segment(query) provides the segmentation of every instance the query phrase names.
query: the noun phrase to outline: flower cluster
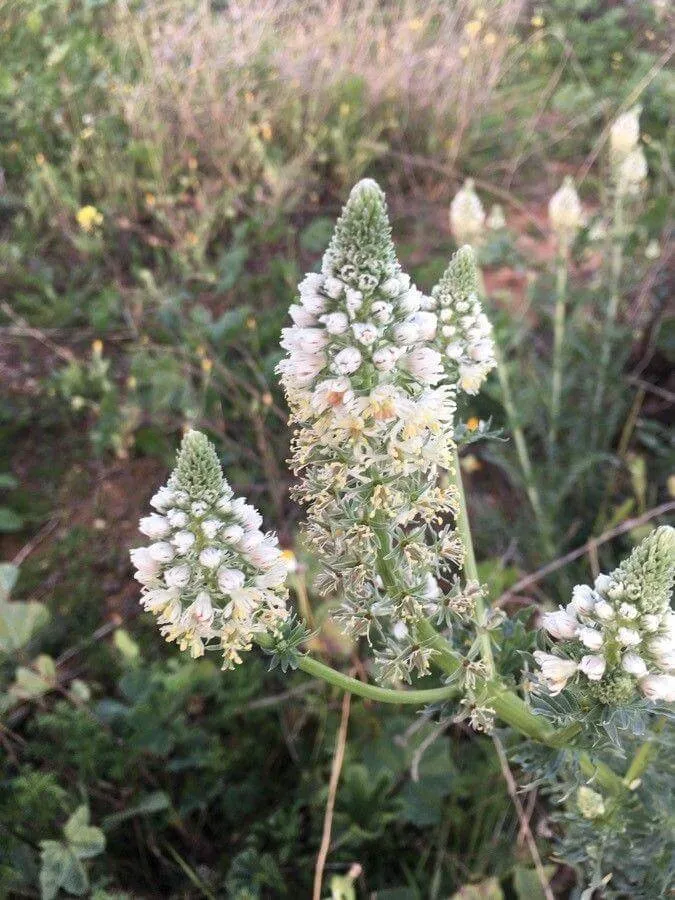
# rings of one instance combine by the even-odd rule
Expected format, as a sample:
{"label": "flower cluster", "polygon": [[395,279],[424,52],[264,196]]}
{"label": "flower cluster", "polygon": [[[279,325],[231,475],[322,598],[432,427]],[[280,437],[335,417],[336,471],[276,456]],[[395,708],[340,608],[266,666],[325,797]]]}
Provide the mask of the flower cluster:
{"label": "flower cluster", "polygon": [[562,185],[553,195],[550,200],[548,209],[551,226],[559,240],[566,244],[570,244],[583,222],[583,214],[580,200],[571,177],[566,176]]}
{"label": "flower cluster", "polygon": [[[438,485],[437,471],[451,466],[453,421],[456,408],[454,384],[440,383],[446,376],[444,359],[434,344],[440,325],[435,302],[414,287],[396,259],[383,193],[374,181],[363,180],[353,188],[323,260],[321,273],[308,275],[300,286],[300,302],[289,309],[294,325],[283,332],[282,345],[288,352],[279,369],[295,426],[292,468],[301,477],[294,495],[308,506],[307,534],[327,565],[318,587],[326,592],[340,590],[345,602],[340,619],[351,633],[371,637],[372,628],[387,641],[396,622],[409,623],[440,610],[445,599],[436,582],[448,562],[461,559],[461,547],[451,529],[437,527],[443,514],[456,511],[456,489]],[[397,643],[395,657],[403,656],[402,671],[427,667],[413,648],[404,652]]]}
{"label": "flower cluster", "polygon": [[647,163],[644,152],[639,143],[640,135],[640,128],[639,121],[641,110],[641,106],[635,106],[615,120],[610,131],[610,160],[616,188],[619,194],[637,194],[648,173]]}
{"label": "flower cluster", "polygon": [[184,437],[175,468],[166,486],[160,488],[150,502],[156,512],[140,520],[140,531],[151,540],[150,544],[130,551],[137,579],[143,586],[141,601],[144,608],[154,614],[167,641],[175,641],[195,658],[203,655],[206,645],[219,645],[224,655],[223,668],[228,669],[241,662],[241,652],[250,650],[255,634],[275,632],[288,615],[285,583],[287,572],[275,536],[260,530],[262,519],[258,512],[241,498],[235,498],[223,476],[215,449],[204,435],[191,430]]}
{"label": "flower cluster", "polygon": [[474,189],[474,179],[467,179],[451,202],[449,214],[451,229],[459,245],[468,244],[475,246],[481,242],[484,234],[486,215],[481,202]]}
{"label": "flower cluster", "polygon": [[597,578],[593,589],[583,584],[574,589],[572,600],[566,607],[543,615],[543,627],[557,642],[554,655],[538,650],[535,655],[543,679],[552,694],[559,694],[577,673],[581,675],[590,694],[603,704],[620,705],[630,702],[637,688],[650,700],[675,701],[675,613],[670,608],[670,596],[675,576],[675,528],[662,526],[650,534],[614,572]]}
{"label": "flower cluster", "polygon": [[425,298],[424,308],[433,312],[439,318],[435,344],[441,350],[447,379],[469,395],[477,394],[487,376],[496,364],[491,324],[483,311],[479,296],[478,272],[473,251],[468,245],[459,249],[451,260],[445,272],[431,294],[431,298]]}

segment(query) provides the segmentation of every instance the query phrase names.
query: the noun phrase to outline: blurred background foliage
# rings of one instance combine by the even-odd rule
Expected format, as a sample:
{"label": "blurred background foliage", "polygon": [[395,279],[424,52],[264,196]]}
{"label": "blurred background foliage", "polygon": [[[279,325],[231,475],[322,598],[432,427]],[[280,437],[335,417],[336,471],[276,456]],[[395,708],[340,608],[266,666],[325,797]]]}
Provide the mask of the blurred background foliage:
{"label": "blurred background foliage", "polygon": [[[286,410],[274,376],[279,333],[300,276],[316,265],[349,187],[364,174],[377,177],[387,192],[403,265],[429,291],[455,246],[447,225],[447,204],[465,177],[473,175],[485,204],[501,203],[507,224],[491,230],[481,250],[489,301],[541,496],[547,534],[534,518],[512,443],[473,443],[464,459],[483,578],[507,609],[565,601],[567,586],[599,566],[606,570],[640,537],[653,508],[667,509],[675,493],[675,454],[671,429],[675,328],[669,315],[673,81],[667,4],[582,0],[458,2],[403,0],[137,3],[88,0],[5,0],[0,11],[0,541],[0,754],[0,897],[290,897],[309,896],[340,709],[339,696],[300,677],[283,680],[259,659],[224,677],[211,662],[181,660],[138,614],[128,558],[139,513],[166,473],[183,426],[197,424],[213,436],[232,485],[256,503],[301,563],[294,584],[322,622],[328,613],[311,595],[312,562],[294,542],[299,513],[288,499]],[[333,827],[325,896],[410,900],[417,897],[536,898],[540,891],[492,745],[462,728],[354,702]],[[607,305],[606,249],[601,230],[605,196],[607,127],[616,113],[639,101],[651,180],[624,236],[620,314],[610,336],[612,350],[602,411],[591,417],[597,350]],[[547,442],[555,248],[546,220],[546,202],[566,174],[574,174],[589,218],[572,251],[569,323],[560,441]],[[511,430],[502,388],[495,377],[463,416]],[[528,811],[542,855],[551,859],[558,827],[534,793]],[[591,540],[590,553],[518,592],[507,593],[522,576]],[[359,647],[349,647],[327,622],[314,650],[359,670]],[[576,890],[571,868],[550,867],[557,896]],[[504,652],[517,672],[526,640],[518,624]],[[633,516],[636,523],[612,543],[601,536]]]}

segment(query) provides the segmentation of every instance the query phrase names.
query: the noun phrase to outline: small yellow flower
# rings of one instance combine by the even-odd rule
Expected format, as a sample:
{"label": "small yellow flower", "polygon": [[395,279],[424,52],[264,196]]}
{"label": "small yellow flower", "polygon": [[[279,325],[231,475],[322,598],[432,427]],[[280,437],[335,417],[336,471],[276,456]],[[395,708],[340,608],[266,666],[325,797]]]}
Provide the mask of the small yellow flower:
{"label": "small yellow flower", "polygon": [[351,108],[349,104],[345,102],[340,104],[339,113],[342,118],[346,118],[349,114]]}
{"label": "small yellow flower", "polygon": [[459,53],[460,58],[465,59],[468,57],[470,51],[468,46],[464,45],[459,48],[458,54]]}
{"label": "small yellow flower", "polygon": [[201,368],[204,374],[209,374],[213,367],[213,362],[209,357],[204,357],[201,361]]}
{"label": "small yellow flower", "polygon": [[246,322],[246,326],[249,330],[254,331],[257,327],[257,322],[255,318],[256,317],[251,316],[247,318]]}
{"label": "small yellow flower", "polygon": [[95,339],[92,343],[91,350],[92,348],[92,354],[98,356],[102,355],[103,349],[103,341],[99,339]]}
{"label": "small yellow flower", "polygon": [[531,23],[534,28],[539,28],[543,27],[545,23],[544,19],[541,15],[537,14],[531,18]]}
{"label": "small yellow flower", "polygon": [[470,417],[467,421],[466,426],[469,431],[473,432],[477,430],[480,424],[480,420],[476,417]]}
{"label": "small yellow flower", "polygon": [[497,41],[497,36],[494,32],[490,31],[485,34],[483,38],[483,42],[486,46],[490,47],[495,45]]}
{"label": "small yellow flower", "polygon": [[76,217],[78,223],[84,232],[88,233],[92,231],[103,223],[103,215],[92,205],[86,205],[78,210]]}
{"label": "small yellow flower", "polygon": [[423,19],[419,18],[414,18],[408,21],[408,27],[410,31],[416,32],[420,31],[424,27],[424,23]]}
{"label": "small yellow flower", "polygon": [[129,390],[135,390],[137,387],[137,381],[136,377],[132,375],[128,377],[126,383]]}
{"label": "small yellow flower", "polygon": [[44,166],[46,161],[45,155],[41,153],[37,153],[35,157],[35,160],[38,166]]}
{"label": "small yellow flower", "polygon": [[155,196],[151,192],[147,192],[144,197],[146,205],[152,209],[156,204],[156,200]]}
{"label": "small yellow flower", "polygon": [[263,140],[268,143],[272,140],[273,133],[271,125],[267,122],[262,122],[260,125],[260,134]]}
{"label": "small yellow flower", "polygon": [[190,171],[196,171],[198,167],[198,162],[196,158],[192,156],[188,158],[188,167]]}
{"label": "small yellow flower", "polygon": [[482,23],[478,19],[474,19],[466,23],[464,29],[468,36],[472,39],[476,37],[480,31],[482,27]]}
{"label": "small yellow flower", "polygon": [[186,236],[186,242],[189,246],[193,247],[197,245],[199,241],[198,236],[193,232],[188,232]]}

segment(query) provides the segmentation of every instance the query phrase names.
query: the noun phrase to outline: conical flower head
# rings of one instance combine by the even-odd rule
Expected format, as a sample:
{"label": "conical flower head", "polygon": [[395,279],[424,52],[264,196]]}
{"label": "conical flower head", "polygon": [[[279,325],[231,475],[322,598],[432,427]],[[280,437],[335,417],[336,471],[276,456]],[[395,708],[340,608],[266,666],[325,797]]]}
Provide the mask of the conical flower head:
{"label": "conical flower head", "polygon": [[442,354],[447,379],[468,394],[476,394],[490,371],[495,365],[495,350],[491,324],[483,311],[479,296],[479,275],[473,250],[468,244],[457,251],[440,280],[432,291],[428,307],[438,316],[439,322],[436,339],[436,345]]}
{"label": "conical flower head", "polygon": [[614,592],[623,594],[626,601],[636,606],[644,614],[657,614],[665,612],[669,608],[675,577],[675,528],[668,526],[661,526],[653,531],[636,547],[628,558],[610,574]]}
{"label": "conical flower head", "polygon": [[396,274],[399,268],[391,235],[391,228],[388,217],[385,196],[378,184],[373,179],[363,179],[354,186],[335,228],[329,247],[324,256],[322,270],[324,274],[341,278],[355,289],[366,290],[383,277]]}
{"label": "conical flower head", "polygon": [[[429,299],[413,286],[395,256],[383,192],[373,181],[364,180],[352,190],[323,259],[321,272],[308,275],[299,286],[300,300],[289,309],[294,325],[283,330],[281,343],[288,355],[278,366],[295,426],[292,467],[300,479],[293,495],[308,507],[306,534],[325,567],[318,586],[325,594],[337,590],[344,599],[344,622],[353,634],[366,635],[377,626],[380,636],[397,620],[411,620],[441,602],[428,595],[430,572],[439,572],[454,546],[447,532],[430,539],[431,524],[455,507],[456,491],[438,485],[437,470],[450,466],[455,407],[453,387],[439,383],[445,376],[441,355],[434,343],[439,323]],[[385,585],[377,569],[383,532],[391,538],[390,560],[398,583]]]}
{"label": "conical flower head", "polygon": [[167,483],[150,501],[156,512],[140,520],[140,531],[151,540],[151,544],[130,550],[138,581],[143,585],[141,604],[155,615],[164,637],[195,657],[203,655],[207,646],[219,645],[223,653],[223,669],[241,662],[241,653],[251,648],[254,634],[264,632],[275,633],[287,616],[285,579],[287,572],[274,535],[261,533],[262,517],[241,498],[234,499],[232,491],[223,476],[215,449],[204,434],[191,430],[183,440],[176,466]]}
{"label": "conical flower head", "polygon": [[220,464],[215,448],[203,433],[190,429],[184,437],[169,484],[177,490],[183,490],[193,499],[212,503],[220,496],[224,481]]}
{"label": "conical flower head", "polygon": [[543,628],[556,640],[561,659],[571,660],[590,695],[603,704],[620,706],[630,702],[638,689],[649,700],[672,700],[675,689],[675,616],[669,607],[675,575],[675,529],[664,525],[652,532],[617,569],[608,575],[598,575],[593,588],[583,585],[575,587],[571,603],[566,608],[543,615]]}

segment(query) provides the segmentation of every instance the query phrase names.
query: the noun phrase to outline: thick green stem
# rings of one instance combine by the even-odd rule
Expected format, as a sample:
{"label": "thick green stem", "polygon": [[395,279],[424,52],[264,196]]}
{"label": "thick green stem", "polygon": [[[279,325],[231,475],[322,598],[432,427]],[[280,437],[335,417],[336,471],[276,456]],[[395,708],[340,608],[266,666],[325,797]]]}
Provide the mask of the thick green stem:
{"label": "thick green stem", "polygon": [[552,453],[557,440],[558,423],[560,412],[562,385],[563,353],[566,311],[566,299],[569,255],[567,238],[562,237],[556,264],[556,296],[554,320],[553,370],[552,374],[551,419],[549,433],[549,445]]}
{"label": "thick green stem", "polygon": [[417,690],[394,690],[372,685],[358,680],[347,675],[308,656],[299,656],[298,661],[298,667],[311,676],[319,678],[343,690],[362,697],[384,703],[423,706],[448,700],[458,693],[458,685],[447,685],[441,688]]}
{"label": "thick green stem", "polygon": [[[454,472],[453,470],[452,477],[459,494],[459,507],[457,517],[457,527],[464,549],[464,570],[468,581],[479,585],[480,581],[476,562],[470,525],[457,448],[455,447],[453,453]],[[489,676],[493,675],[495,670],[490,637],[489,633],[485,629],[485,607],[481,593],[476,593],[476,618],[479,630],[479,639],[482,659],[487,668]]]}

